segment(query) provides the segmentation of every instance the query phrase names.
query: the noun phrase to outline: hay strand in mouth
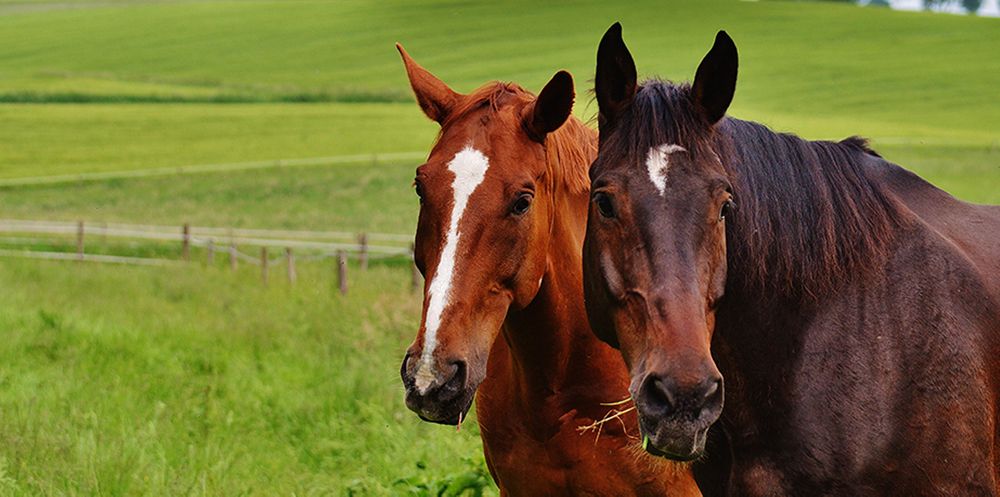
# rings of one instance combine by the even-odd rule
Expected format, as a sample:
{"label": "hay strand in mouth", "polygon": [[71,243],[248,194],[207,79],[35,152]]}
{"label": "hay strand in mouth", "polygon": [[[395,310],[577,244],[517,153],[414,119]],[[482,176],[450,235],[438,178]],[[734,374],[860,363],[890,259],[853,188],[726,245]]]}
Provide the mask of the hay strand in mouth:
{"label": "hay strand in mouth", "polygon": [[[605,417],[588,425],[577,427],[577,431],[582,434],[592,431],[596,432],[595,437],[595,445],[598,443],[604,424],[613,420],[618,420],[622,427],[623,431],[628,438],[636,438],[629,434],[628,430],[622,417],[626,414],[636,409],[635,405],[624,409],[613,408],[609,410]],[[620,406],[633,400],[629,397],[620,401],[608,403],[601,403],[602,406]]]}
{"label": "hay strand in mouth", "polygon": [[459,412],[458,417],[458,421],[456,425],[456,432],[460,432],[463,419],[463,415],[462,412]]}

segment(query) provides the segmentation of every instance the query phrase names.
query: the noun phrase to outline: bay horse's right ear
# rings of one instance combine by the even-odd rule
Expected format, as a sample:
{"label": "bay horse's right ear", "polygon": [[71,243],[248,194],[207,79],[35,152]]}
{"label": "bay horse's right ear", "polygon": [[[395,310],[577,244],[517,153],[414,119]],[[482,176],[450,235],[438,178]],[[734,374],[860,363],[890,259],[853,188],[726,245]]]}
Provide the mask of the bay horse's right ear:
{"label": "bay horse's right ear", "polygon": [[620,23],[616,22],[605,33],[598,47],[597,64],[595,79],[595,90],[599,108],[599,129],[603,132],[609,131],[614,125],[622,110],[631,102],[637,91],[637,73],[634,61],[622,38],[622,29]]}
{"label": "bay horse's right ear", "polygon": [[419,105],[427,117],[441,124],[445,121],[450,111],[459,100],[460,95],[449,88],[446,84],[415,62],[400,44],[396,43],[396,47],[402,58],[409,80],[412,89]]}

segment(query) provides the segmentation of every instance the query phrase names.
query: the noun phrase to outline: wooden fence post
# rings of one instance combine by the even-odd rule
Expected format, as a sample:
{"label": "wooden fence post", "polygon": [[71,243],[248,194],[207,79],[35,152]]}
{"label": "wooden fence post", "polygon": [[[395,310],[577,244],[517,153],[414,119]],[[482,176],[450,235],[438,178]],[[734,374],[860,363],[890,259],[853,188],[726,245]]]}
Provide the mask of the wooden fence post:
{"label": "wooden fence post", "polygon": [[236,272],[238,264],[237,257],[237,247],[235,242],[231,242],[229,249],[229,263],[231,271]]}
{"label": "wooden fence post", "polygon": [[296,269],[294,256],[293,251],[291,247],[287,247],[285,250],[286,258],[286,264],[287,276],[288,282],[292,285],[296,284],[297,278]]}
{"label": "wooden fence post", "polygon": [[368,266],[368,237],[366,233],[361,233],[359,236],[359,266],[361,270],[367,270]]}
{"label": "wooden fence post", "polygon": [[77,256],[78,260],[84,260],[84,221],[80,220],[77,225]]}
{"label": "wooden fence post", "polygon": [[337,267],[338,287],[341,294],[345,296],[348,290],[347,283],[347,260],[346,255],[343,250],[337,251]]}
{"label": "wooden fence post", "polygon": [[410,260],[411,258],[411,291],[416,292],[419,290],[421,281],[421,276],[415,262],[415,245],[411,243]]}
{"label": "wooden fence post", "polygon": [[261,273],[262,281],[264,285],[268,285],[269,269],[268,265],[269,263],[267,247],[261,247],[260,257]]}
{"label": "wooden fence post", "polygon": [[191,238],[190,233],[190,225],[187,223],[185,223],[182,228],[182,257],[184,261],[190,261],[190,242]]}
{"label": "wooden fence post", "polygon": [[206,259],[207,265],[212,266],[214,265],[215,253],[215,247],[213,239],[209,239],[206,246],[207,254]]}

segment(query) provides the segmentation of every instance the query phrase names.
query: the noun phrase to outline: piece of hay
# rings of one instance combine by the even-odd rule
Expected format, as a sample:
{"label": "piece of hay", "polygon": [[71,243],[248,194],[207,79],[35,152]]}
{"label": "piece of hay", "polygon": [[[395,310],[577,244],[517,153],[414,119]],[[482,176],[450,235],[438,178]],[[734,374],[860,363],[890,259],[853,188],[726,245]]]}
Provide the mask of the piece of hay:
{"label": "piece of hay", "polygon": [[[598,443],[604,424],[610,421],[617,419],[621,424],[623,431],[628,438],[638,438],[630,435],[622,417],[626,414],[637,409],[634,405],[625,409],[611,408],[605,416],[605,417],[588,425],[577,427],[577,431],[582,434],[592,431],[596,432],[594,445]],[[620,406],[632,401],[631,396],[620,401],[607,403],[601,403],[602,406]]]}

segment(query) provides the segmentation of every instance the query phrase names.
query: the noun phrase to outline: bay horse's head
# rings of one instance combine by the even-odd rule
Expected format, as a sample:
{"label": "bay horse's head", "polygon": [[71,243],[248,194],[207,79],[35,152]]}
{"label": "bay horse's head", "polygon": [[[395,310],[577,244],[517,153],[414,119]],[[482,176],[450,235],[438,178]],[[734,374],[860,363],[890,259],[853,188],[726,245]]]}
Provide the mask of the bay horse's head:
{"label": "bay horse's head", "polygon": [[570,114],[574,99],[573,80],[567,72],[556,73],[537,98],[515,84],[491,83],[468,95],[460,95],[415,62],[397,44],[418,103],[427,116],[441,125],[441,131],[427,161],[416,169],[415,189],[421,203],[415,242],[415,261],[425,280],[422,321],[415,340],[406,353],[401,369],[407,406],[425,420],[445,424],[458,424],[469,408],[479,384],[485,378],[488,355],[509,310],[522,308],[534,299],[546,268],[549,230],[554,209],[552,183],[547,176],[546,136],[564,124]]}
{"label": "bay horse's head", "polygon": [[713,47],[700,64],[692,85],[677,85],[653,80],[638,87],[635,64],[621,37],[621,26],[614,24],[599,45],[595,84],[599,110],[600,143],[598,156],[591,168],[592,193],[584,251],[584,278],[587,309],[592,328],[601,339],[620,349],[632,376],[630,391],[637,407],[647,451],[678,460],[690,460],[701,456],[709,427],[720,415],[723,403],[723,380],[710,352],[717,302],[722,298],[726,282],[726,225],[735,207],[730,181],[711,140],[734,95],[737,70],[736,46],[724,31],[718,34]]}

